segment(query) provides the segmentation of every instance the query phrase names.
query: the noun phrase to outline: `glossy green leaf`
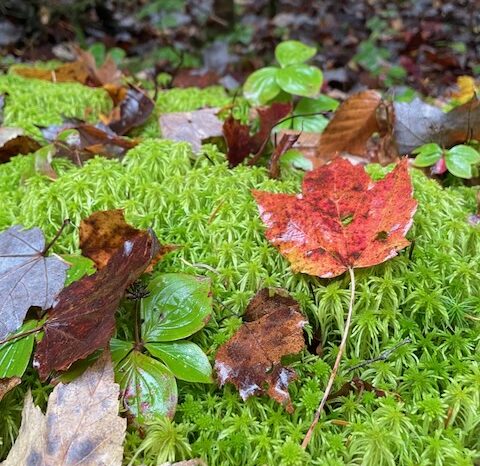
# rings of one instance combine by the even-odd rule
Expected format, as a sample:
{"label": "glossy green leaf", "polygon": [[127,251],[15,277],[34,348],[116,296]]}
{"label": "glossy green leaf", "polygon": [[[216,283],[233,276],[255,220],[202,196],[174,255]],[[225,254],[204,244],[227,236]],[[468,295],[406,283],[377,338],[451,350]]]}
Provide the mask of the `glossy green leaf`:
{"label": "glossy green leaf", "polygon": [[468,179],[472,177],[472,166],[470,162],[466,161],[463,157],[447,152],[445,156],[445,163],[447,168],[449,172],[455,176],[462,178]]}
{"label": "glossy green leaf", "polygon": [[124,341],[113,337],[110,341],[110,350],[113,363],[119,363],[132,351],[134,347],[134,343],[130,341]]}
{"label": "glossy green leaf", "polygon": [[307,45],[299,41],[293,40],[281,42],[275,49],[275,56],[279,64],[283,67],[294,64],[299,64],[304,62],[308,60],[314,56],[316,52],[316,48]]}
{"label": "glossy green leaf", "polygon": [[131,351],[121,362],[115,365],[115,370],[116,380],[120,385],[124,404],[140,423],[151,417],[156,415],[173,417],[177,403],[177,387],[175,378],[168,368],[161,363],[159,361],[137,351]]}
{"label": "glossy green leaf", "polygon": [[413,154],[418,154],[414,161],[415,166],[420,167],[427,167],[432,165],[436,163],[441,158],[443,153],[442,148],[438,144],[434,143],[431,143],[420,146],[413,151]]}
{"label": "glossy green leaf", "polygon": [[151,355],[162,360],[178,379],[191,382],[212,383],[212,369],[207,357],[199,346],[189,341],[180,341],[178,342],[152,343],[147,343],[145,346]]}
{"label": "glossy green leaf", "polygon": [[296,149],[290,149],[282,155],[280,159],[280,165],[285,166],[291,165],[297,168],[307,171],[312,170],[313,166],[312,161],[306,158],[303,153]]}
{"label": "glossy green leaf", "polygon": [[[0,346],[0,379],[12,377],[22,377],[29,363],[32,352],[35,335],[32,334],[23,338],[6,343]],[[23,333],[33,329],[39,325],[39,321],[32,320],[25,323],[16,333],[17,334]]]}
{"label": "glossy green leaf", "polygon": [[316,113],[332,111],[338,107],[339,103],[338,101],[325,95],[321,95],[314,99],[305,97],[301,98],[295,108],[294,115],[300,115],[293,119],[293,129],[300,131],[313,132],[322,132],[330,121],[324,116],[320,114],[312,115]]}
{"label": "glossy green leaf", "polygon": [[86,275],[91,275],[96,272],[95,263],[87,257],[71,254],[73,255],[62,255],[62,257],[66,262],[70,264],[70,268],[67,271],[67,276],[65,286],[67,286],[81,278]]}
{"label": "glossy green leaf", "polygon": [[316,67],[303,64],[292,65],[279,69],[276,76],[277,82],[281,89],[291,94],[309,97],[316,95],[320,90],[323,80],[322,72]]}
{"label": "glossy green leaf", "polygon": [[203,278],[198,278],[190,275],[170,273],[168,274],[161,274],[151,281],[148,287],[150,295],[141,301],[141,314],[143,319],[142,334],[144,341],[153,342],[172,341],[188,337],[203,327],[212,311],[212,300],[210,294],[210,280]]}
{"label": "glossy green leaf", "polygon": [[471,164],[475,164],[480,162],[480,153],[472,147],[467,145],[456,145],[447,151],[449,157],[460,158],[466,162]]}
{"label": "glossy green leaf", "polygon": [[261,105],[265,104],[276,97],[281,90],[276,80],[277,73],[279,69],[275,67],[266,67],[256,71],[249,76],[244,84],[243,91],[245,98],[252,104],[257,105]]}

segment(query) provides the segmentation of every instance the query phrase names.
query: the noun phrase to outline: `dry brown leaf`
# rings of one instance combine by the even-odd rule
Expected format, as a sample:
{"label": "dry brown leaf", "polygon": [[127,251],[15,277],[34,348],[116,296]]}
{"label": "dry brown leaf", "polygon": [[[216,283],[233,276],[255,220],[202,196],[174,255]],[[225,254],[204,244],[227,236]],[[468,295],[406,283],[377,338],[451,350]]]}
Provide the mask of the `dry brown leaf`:
{"label": "dry brown leaf", "polygon": [[296,378],[296,374],[293,369],[283,366],[281,362],[282,357],[299,353],[305,346],[303,334],[303,328],[307,321],[300,311],[299,304],[284,291],[266,289],[261,291],[253,298],[247,310],[247,317],[256,319],[243,324],[230,340],[221,346],[215,358],[215,365],[220,385],[230,382],[237,387],[241,396],[244,400],[253,395],[266,393],[273,399],[285,406],[288,412],[293,412],[293,408],[288,391],[288,383]]}
{"label": "dry brown leaf", "polygon": [[1,378],[0,381],[0,402],[4,396],[10,391],[21,383],[21,379],[18,377],[12,377],[8,378]]}
{"label": "dry brown leaf", "polygon": [[377,119],[377,109],[381,101],[381,96],[375,91],[371,90],[367,90],[351,96],[338,108],[333,117],[322,134],[313,161],[315,167],[323,165],[325,160],[334,157],[336,153],[347,152],[350,154],[362,156],[365,152],[367,142],[373,133],[379,130]]}
{"label": "dry brown leaf", "polygon": [[32,78],[50,81],[53,82],[78,82],[82,84],[86,83],[89,76],[89,72],[87,67],[82,61],[74,61],[76,62],[67,63],[60,66],[53,70],[48,70],[29,67],[15,67],[11,70],[16,74],[26,78]]}
{"label": "dry brown leaf", "polygon": [[34,152],[40,148],[40,144],[29,136],[24,134],[24,130],[22,128],[12,127],[2,127],[0,130],[0,163],[5,163],[9,161],[11,157],[21,154],[26,154]]}
{"label": "dry brown leaf", "polygon": [[34,404],[31,393],[27,394],[22,416],[22,423],[18,437],[7,458],[1,466],[20,466],[27,465],[60,466],[74,465],[91,466],[113,466],[122,464],[123,450],[122,444],[125,436],[126,420],[118,416],[119,404],[119,386],[115,382],[110,354],[105,351],[98,361],[81,376],[69,384],[60,384],[55,387],[49,398],[46,415]]}

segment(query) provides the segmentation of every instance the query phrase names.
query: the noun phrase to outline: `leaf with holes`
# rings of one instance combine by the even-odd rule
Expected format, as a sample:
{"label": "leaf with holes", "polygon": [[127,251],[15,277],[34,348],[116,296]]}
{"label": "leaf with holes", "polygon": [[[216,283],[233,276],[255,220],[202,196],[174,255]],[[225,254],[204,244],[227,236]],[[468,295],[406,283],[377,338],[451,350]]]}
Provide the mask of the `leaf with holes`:
{"label": "leaf with holes", "polygon": [[15,331],[21,326],[29,308],[33,306],[39,307],[44,310],[49,308],[58,294],[64,286],[68,265],[57,257],[44,255],[45,243],[44,236],[41,230],[37,228],[26,230],[21,226],[14,226],[0,234],[0,295],[2,299],[0,306],[0,340],[10,333]]}
{"label": "leaf with holes", "polygon": [[244,323],[228,342],[222,345],[218,351],[215,360],[215,367],[220,385],[230,382],[237,387],[241,396],[244,400],[253,395],[268,394],[271,398],[284,405],[289,412],[293,412],[293,408],[288,391],[288,385],[290,381],[296,378],[295,370],[282,365],[281,361],[284,356],[297,354],[305,347],[303,328],[307,321],[300,311],[298,303],[282,290],[274,290],[262,289],[252,300],[247,308],[246,315],[249,321]]}
{"label": "leaf with holes", "polygon": [[337,276],[351,268],[368,267],[381,263],[396,255],[398,251],[406,247],[409,243],[405,236],[411,225],[417,204],[412,197],[412,188],[407,159],[402,160],[385,178],[375,183],[369,177],[362,167],[353,165],[347,160],[339,158],[307,174],[303,182],[302,194],[277,194],[259,191],[253,191],[262,219],[267,228],[266,236],[290,262],[294,271],[326,278]]}

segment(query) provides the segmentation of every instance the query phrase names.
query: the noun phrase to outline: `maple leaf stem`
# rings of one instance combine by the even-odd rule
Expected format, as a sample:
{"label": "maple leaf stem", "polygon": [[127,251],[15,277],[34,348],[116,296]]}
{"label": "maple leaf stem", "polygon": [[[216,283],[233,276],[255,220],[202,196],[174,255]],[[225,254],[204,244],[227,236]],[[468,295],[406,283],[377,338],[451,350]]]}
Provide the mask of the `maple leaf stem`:
{"label": "maple leaf stem", "polygon": [[24,338],[34,333],[36,333],[42,330],[43,329],[43,325],[36,327],[33,329],[17,334],[11,335],[2,340],[0,340],[0,346],[1,346],[11,341]]}
{"label": "maple leaf stem", "polygon": [[349,267],[348,269],[350,276],[350,298],[347,317],[345,323],[344,330],[342,338],[334,365],[329,379],[322,399],[309,428],[302,443],[302,448],[306,449],[311,439],[315,427],[319,420],[332,388],[344,353],[351,324],[353,312],[355,293],[355,277],[353,268]]}
{"label": "maple leaf stem", "polygon": [[58,239],[62,233],[66,226],[70,224],[70,219],[65,219],[57,232],[52,240],[47,244],[42,252],[42,256],[45,256],[50,249],[55,243]]}

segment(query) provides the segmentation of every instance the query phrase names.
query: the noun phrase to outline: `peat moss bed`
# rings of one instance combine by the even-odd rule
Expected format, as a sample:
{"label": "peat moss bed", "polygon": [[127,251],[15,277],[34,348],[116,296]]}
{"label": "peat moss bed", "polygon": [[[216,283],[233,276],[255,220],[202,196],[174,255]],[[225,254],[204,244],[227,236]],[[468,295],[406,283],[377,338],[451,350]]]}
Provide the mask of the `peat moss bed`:
{"label": "peat moss bed", "polygon": [[[320,400],[340,341],[349,295],[348,277],[326,280],[292,273],[286,260],[267,242],[250,189],[261,189],[276,192],[299,192],[302,173],[286,171],[280,181],[269,180],[266,169],[240,166],[230,171],[223,155],[213,146],[204,146],[203,153],[194,156],[188,144],[147,137],[120,162],[97,157],[79,168],[63,160],[54,161],[59,177],[55,182],[34,173],[32,156],[18,156],[0,167],[0,232],[14,224],[42,227],[47,238],[52,238],[66,217],[77,227],[81,219],[98,210],[124,208],[128,222],[139,228],[152,227],[162,242],[181,246],[157,265],[154,273],[185,272],[211,278],[215,312],[205,328],[193,337],[213,362],[216,351],[241,324],[241,316],[250,298],[263,286],[284,287],[298,300],[310,323],[308,333],[321,335],[323,357],[305,351],[292,364],[299,378],[289,385],[295,411],[292,415],[267,397],[253,397],[243,402],[234,387],[179,382],[179,400],[172,431],[160,430],[158,439],[171,438],[172,448],[190,445],[190,457],[201,457],[210,465],[471,465],[480,459],[480,272],[480,230],[469,225],[465,218],[475,209],[475,192],[466,188],[444,189],[418,171],[412,172],[418,208],[408,239],[416,241],[410,258],[408,250],[386,263],[366,270],[358,270],[355,314],[342,368],[376,356],[406,338],[412,339],[384,361],[376,362],[337,379],[336,388],[355,375],[388,393],[386,397],[376,397],[373,392],[352,393],[331,403],[305,452],[300,446]],[[8,91],[9,97],[5,111],[5,124],[35,131],[35,125],[60,122],[62,115],[82,116],[86,107],[97,113],[109,108],[103,92],[69,84],[58,85],[8,76],[0,78],[0,92]],[[50,388],[41,385],[32,370],[23,383],[0,402],[0,459],[5,457],[17,432],[25,391],[30,387],[37,403],[44,405]],[[207,104],[220,105],[227,97],[217,89],[174,91],[160,95],[156,111],[190,110]],[[78,229],[70,228],[53,247],[56,253],[78,253]],[[142,440],[136,430],[130,427],[125,445],[125,465],[130,461]],[[135,464],[156,464],[156,457],[138,455]],[[154,136],[157,130],[153,119],[145,128],[143,136]],[[367,168],[374,177],[381,177],[384,170],[374,165]]]}

